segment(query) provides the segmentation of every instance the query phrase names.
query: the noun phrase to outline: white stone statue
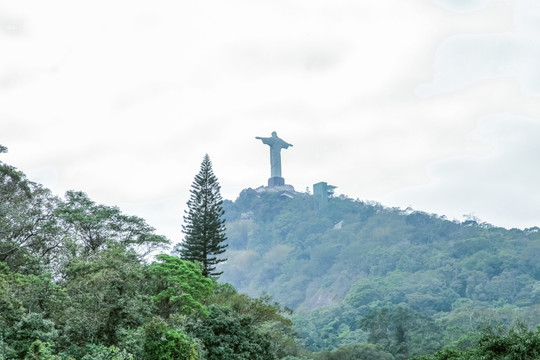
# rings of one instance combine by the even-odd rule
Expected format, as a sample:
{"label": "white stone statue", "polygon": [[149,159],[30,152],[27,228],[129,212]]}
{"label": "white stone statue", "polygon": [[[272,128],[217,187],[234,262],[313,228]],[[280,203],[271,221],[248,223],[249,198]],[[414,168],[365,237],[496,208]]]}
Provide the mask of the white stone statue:
{"label": "white stone statue", "polygon": [[277,136],[276,131],[272,132],[271,137],[256,137],[256,139],[262,140],[263,143],[270,146],[270,151],[271,173],[271,178],[282,178],[281,165],[281,149],[287,149],[288,147],[293,145],[286,142]]}

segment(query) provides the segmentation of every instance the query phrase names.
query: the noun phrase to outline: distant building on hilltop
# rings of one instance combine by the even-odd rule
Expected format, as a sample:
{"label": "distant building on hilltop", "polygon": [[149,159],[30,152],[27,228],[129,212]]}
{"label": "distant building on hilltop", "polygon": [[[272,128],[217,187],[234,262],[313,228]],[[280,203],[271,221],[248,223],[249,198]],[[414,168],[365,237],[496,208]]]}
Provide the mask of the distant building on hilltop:
{"label": "distant building on hilltop", "polygon": [[313,185],[313,193],[315,201],[315,208],[318,210],[325,208],[327,206],[329,197],[333,196],[334,190],[338,187],[331,185],[329,185],[325,182],[320,182]]}

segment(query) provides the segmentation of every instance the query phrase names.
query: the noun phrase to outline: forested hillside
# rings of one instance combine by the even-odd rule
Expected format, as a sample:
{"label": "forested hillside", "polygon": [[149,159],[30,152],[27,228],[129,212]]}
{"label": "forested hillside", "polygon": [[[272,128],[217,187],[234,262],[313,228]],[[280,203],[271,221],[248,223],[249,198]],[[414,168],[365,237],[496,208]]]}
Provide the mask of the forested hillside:
{"label": "forested hillside", "polygon": [[540,233],[538,228],[505,230],[473,219],[464,222],[450,221],[442,217],[417,211],[388,208],[343,197],[331,198],[326,208],[316,212],[312,195],[296,192],[293,198],[275,193],[246,190],[242,192],[236,201],[224,203],[228,224],[229,260],[221,269],[225,272],[221,280],[231,282],[239,291],[254,295],[268,293],[281,303],[295,310],[293,319],[306,347],[315,351],[331,351],[357,343],[374,343],[397,359],[438,350],[444,345],[467,341],[462,337],[487,325],[509,325],[518,320],[533,327],[540,323]]}
{"label": "forested hillside", "polygon": [[305,193],[275,193],[244,190],[235,201],[224,201],[228,247],[224,254],[229,259],[216,270],[224,272],[219,279],[204,276],[200,263],[190,262],[169,254],[171,244],[140,217],[125,215],[116,207],[97,204],[82,191],[70,191],[60,198],[13,167],[0,162],[0,359],[111,359],[187,359],[336,360],[340,359],[395,360],[416,357],[427,360],[536,359],[540,356],[540,331],[533,330],[540,322],[540,229],[507,230],[473,220],[461,223],[416,211],[387,208],[346,198],[331,198],[327,206],[316,212],[312,195]]}

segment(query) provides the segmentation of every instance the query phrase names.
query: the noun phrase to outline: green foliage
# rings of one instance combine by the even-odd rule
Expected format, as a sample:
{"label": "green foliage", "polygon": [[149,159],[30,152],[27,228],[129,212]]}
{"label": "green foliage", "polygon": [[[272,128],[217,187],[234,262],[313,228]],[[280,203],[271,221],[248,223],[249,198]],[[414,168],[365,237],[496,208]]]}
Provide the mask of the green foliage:
{"label": "green foliage", "polygon": [[224,211],[222,207],[223,202],[221,197],[219,184],[217,178],[213,173],[212,166],[209,156],[206,154],[201,165],[200,172],[196,175],[192,185],[191,194],[190,198],[187,204],[188,208],[184,217],[184,224],[182,228],[185,235],[184,241],[176,247],[176,251],[180,253],[182,258],[189,261],[201,262],[202,266],[202,272],[205,277],[218,277],[223,272],[216,272],[216,265],[228,259],[216,257],[225,252],[226,247],[225,220],[223,219]]}
{"label": "green foliage", "polygon": [[187,325],[188,331],[198,338],[204,346],[207,353],[206,358],[209,360],[271,360],[276,359],[271,350],[271,344],[265,336],[259,332],[252,318],[248,316],[239,314],[226,307],[212,305],[209,307],[210,315],[206,318],[200,319]]}
{"label": "green foliage", "polygon": [[50,348],[51,347],[50,343],[45,343],[40,340],[35,340],[30,346],[24,358],[26,360],[54,360],[61,358],[52,354]]}
{"label": "green foliage", "polygon": [[170,328],[164,321],[159,318],[154,318],[144,325],[144,351],[146,359],[159,360],[197,360],[198,356],[194,344],[190,342],[186,334]]}
{"label": "green foliage", "polygon": [[121,350],[115,346],[106,347],[102,345],[95,345],[91,344],[86,347],[87,354],[82,357],[81,360],[133,360],[134,356],[125,350]]}
{"label": "green foliage", "polygon": [[206,308],[201,304],[212,292],[214,284],[213,280],[203,276],[199,267],[195,264],[170,255],[161,254],[156,256],[159,261],[151,264],[148,269],[153,296],[153,300],[157,307],[159,314],[166,319],[173,313],[180,313],[187,314],[198,313],[207,314]]}
{"label": "green foliage", "polygon": [[482,360],[486,359],[495,360],[535,360],[540,358],[540,327],[535,331],[529,331],[523,325],[519,325],[509,330],[505,330],[501,328],[489,328],[482,333],[476,342],[470,348],[463,350],[452,348],[447,348],[432,355],[427,355],[416,357],[413,360]]}
{"label": "green foliage", "polygon": [[278,358],[288,355],[299,354],[301,350],[296,342],[293,324],[290,318],[292,311],[288,308],[283,308],[280,304],[276,302],[268,295],[263,295],[258,298],[252,298],[244,294],[240,294],[229,284],[222,284],[217,287],[213,296],[210,300],[212,304],[229,308],[239,315],[249,317],[253,326],[271,343],[270,351]]}
{"label": "green foliage", "polygon": [[395,359],[406,359],[412,355],[433,352],[441,347],[441,332],[436,325],[434,320],[427,316],[401,306],[394,306],[376,309],[371,311],[360,320],[360,326],[369,332],[368,342],[380,345],[384,350],[394,355]]}
{"label": "green foliage", "polygon": [[[220,201],[219,188],[206,155],[192,190],[193,208],[200,205],[199,212],[186,213],[186,220],[198,220],[205,203],[213,213],[201,223],[218,235],[193,247],[216,246],[205,266],[201,256],[198,264],[167,255],[158,255],[156,261],[148,265],[148,253],[168,243],[140,218],[123,215],[116,207],[98,205],[81,192],[71,191],[61,200],[11,166],[0,162],[0,359],[264,359],[404,359],[414,355],[421,359],[538,359],[539,331],[530,331],[523,327],[505,330],[519,318],[531,328],[540,324],[540,228],[504,230],[472,219],[462,223],[420,212],[387,208],[342,197],[329,199],[328,207],[318,212],[309,193],[295,193],[293,197],[247,189],[234,201]],[[206,233],[187,221],[184,228],[185,236]],[[217,258],[229,244],[228,261]],[[224,272],[221,279],[234,285],[218,284],[213,278]],[[222,216],[228,219],[227,237]],[[487,326],[497,330],[477,332]]]}
{"label": "green foliage", "polygon": [[121,246],[100,251],[91,258],[82,258],[71,262],[65,271],[64,285],[70,298],[69,306],[64,309],[64,330],[61,343],[66,347],[84,347],[86,343],[102,344],[108,346],[116,344],[120,339],[120,330],[124,328],[141,326],[151,314],[152,309],[151,295],[142,292],[146,278],[143,265],[138,260],[138,256],[131,251],[127,251]]}
{"label": "green foliage", "polygon": [[[44,319],[42,314],[36,313],[29,313],[14,325],[12,340],[12,345],[14,352],[18,358],[35,358],[34,355],[47,353],[49,348],[44,345],[44,343],[53,343],[59,334],[54,327],[54,323],[50,320]],[[31,350],[30,356],[26,353]]]}
{"label": "green foliage", "polygon": [[261,324],[269,322],[279,322],[286,326],[291,326],[293,322],[287,317],[292,314],[292,310],[288,308],[283,308],[280,304],[276,302],[268,295],[264,294],[258,298],[252,298],[244,294],[239,294],[235,288],[230,284],[221,284],[216,287],[213,297],[209,300],[214,304],[228,307],[240,314],[250,316],[252,320],[255,324]]}
{"label": "green foliage", "polygon": [[[268,298],[252,299],[236,293],[234,289],[214,292],[215,280],[205,277],[197,264],[164,254],[157,256],[157,261],[147,266],[144,259],[147,253],[167,244],[167,239],[153,234],[153,230],[142,219],[123,215],[118,208],[98,205],[81,192],[69,191],[65,201],[52,196],[49,191],[28,181],[22,173],[2,163],[0,167],[0,193],[2,197],[0,204],[0,288],[0,358],[57,359],[199,359],[199,353],[220,358],[217,354],[224,353],[233,358],[240,352],[240,358],[273,359],[278,351],[285,355],[286,345],[293,349],[292,325],[289,319],[281,315],[287,312]],[[219,349],[202,339],[211,332],[220,345]],[[205,305],[212,302],[224,304],[222,308],[214,307],[214,313]],[[222,215],[220,197],[216,197],[216,214]],[[191,324],[192,333],[186,333],[185,324]],[[218,244],[217,250],[224,249],[225,244]],[[220,330],[214,329],[216,324],[221,324]],[[217,276],[217,271],[206,275]],[[210,319],[218,320],[215,325]]]}
{"label": "green foliage", "polygon": [[[295,346],[288,312],[266,297],[251,299],[225,286],[214,292],[217,285],[215,280],[205,277],[197,264],[164,254],[157,256],[156,261],[148,265],[144,255],[167,244],[167,239],[153,234],[152,228],[139,218],[123,215],[118,208],[98,205],[82,192],[67,192],[65,201],[51,195],[49,191],[29,181],[15,169],[0,162],[0,316],[0,359],[176,359],[221,358],[220,353],[230,358],[261,359],[274,359],[276,353],[284,354]],[[214,209],[221,216],[220,197]],[[213,302],[223,304],[209,309],[206,305]],[[225,249],[223,243],[217,249]]]}
{"label": "green foliage", "polygon": [[52,267],[62,247],[62,238],[63,234],[54,213],[59,201],[56,197],[52,196],[49,190],[43,188],[39,185],[27,180],[25,175],[14,168],[0,162],[0,261],[5,262],[12,270],[22,273],[39,273],[45,265]]}
{"label": "green foliage", "polygon": [[95,204],[84,192],[68,191],[66,195],[66,201],[59,206],[55,213],[69,230],[70,236],[83,246],[84,254],[91,254],[105,247],[118,244],[134,250],[139,254],[144,256],[156,250],[164,247],[170,243],[166,238],[153,233],[155,229],[150,226],[141,218],[122,214],[118,208]]}
{"label": "green foliage", "polygon": [[[330,199],[328,206],[322,211],[316,211],[312,197],[303,193],[295,193],[293,198],[248,189],[243,191],[236,201],[224,203],[228,223],[229,261],[219,268],[224,271],[222,280],[231,283],[241,292],[257,296],[264,290],[279,302],[294,309],[293,321],[304,345],[313,351],[332,350],[348,345],[368,341],[370,330],[359,325],[368,314],[387,308],[402,307],[422,316],[414,320],[423,322],[431,332],[427,338],[408,330],[405,343],[408,355],[433,351],[488,323],[508,325],[517,317],[534,326],[540,323],[537,311],[540,294],[538,263],[540,228],[506,230],[471,220],[461,223],[419,211],[392,209],[343,197]],[[396,356],[400,354],[399,346],[386,348]]]}
{"label": "green foliage", "polygon": [[390,353],[386,352],[378,346],[371,344],[355,344],[353,345],[346,345],[335,350],[326,352],[322,352],[314,356],[314,360],[394,360],[394,357]]}

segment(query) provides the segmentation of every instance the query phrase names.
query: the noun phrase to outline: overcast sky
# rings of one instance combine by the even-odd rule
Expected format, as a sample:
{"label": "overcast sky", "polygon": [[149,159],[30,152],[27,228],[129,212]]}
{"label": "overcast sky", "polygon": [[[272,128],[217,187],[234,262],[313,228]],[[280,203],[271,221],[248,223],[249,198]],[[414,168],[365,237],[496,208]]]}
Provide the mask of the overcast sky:
{"label": "overcast sky", "polygon": [[390,207],[411,208],[462,220],[465,213],[497,226],[525,228],[540,225],[540,1],[534,0],[301,0],[59,1],[0,0],[0,143],[10,150],[0,160],[13,165],[60,196],[70,189],[85,191],[96,202],[120,207],[123,212],[141,217],[173,241],[180,241],[182,219],[191,184],[205,153],[209,153],[225,199],[235,200],[242,189],[264,185],[270,175],[269,149],[254,136],[270,136],[272,131],[295,146],[282,151],[283,177],[300,192],[322,180],[338,187],[336,193],[363,200],[373,200]]}

